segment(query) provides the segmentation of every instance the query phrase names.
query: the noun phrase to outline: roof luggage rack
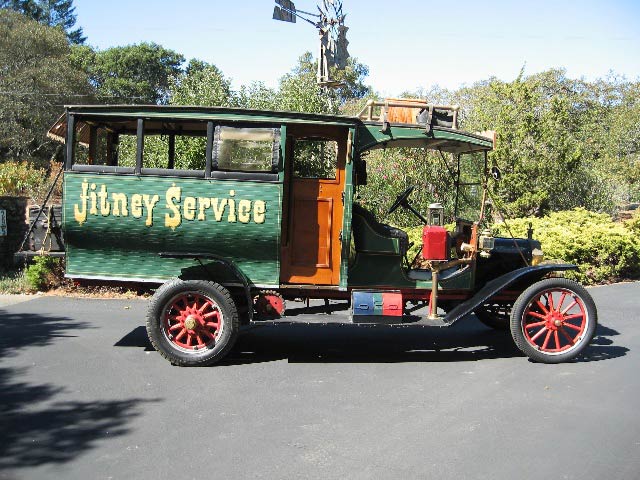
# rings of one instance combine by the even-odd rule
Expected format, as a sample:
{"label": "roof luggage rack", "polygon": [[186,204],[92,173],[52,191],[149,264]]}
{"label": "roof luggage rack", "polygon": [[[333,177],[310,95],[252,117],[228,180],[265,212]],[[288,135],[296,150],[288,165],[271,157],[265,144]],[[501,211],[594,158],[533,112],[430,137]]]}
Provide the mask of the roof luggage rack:
{"label": "roof luggage rack", "polygon": [[458,112],[460,108],[458,105],[436,105],[420,99],[396,99],[390,98],[383,101],[369,100],[357,116],[362,120],[383,123],[382,133],[388,131],[390,123],[417,125],[424,126],[427,134],[435,126],[457,129]]}

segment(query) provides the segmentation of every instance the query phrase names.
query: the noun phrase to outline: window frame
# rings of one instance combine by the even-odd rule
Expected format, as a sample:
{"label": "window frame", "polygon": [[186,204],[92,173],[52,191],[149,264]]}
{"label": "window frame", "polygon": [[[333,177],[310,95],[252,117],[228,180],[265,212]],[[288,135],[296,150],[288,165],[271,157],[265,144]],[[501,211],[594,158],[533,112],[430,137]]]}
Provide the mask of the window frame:
{"label": "window frame", "polygon": [[[78,125],[85,119],[95,122],[98,117],[67,112],[67,125],[65,170],[77,172],[145,176],[156,176],[232,180],[245,180],[265,182],[279,182],[283,156],[281,142],[285,125],[270,123],[238,123],[220,120],[173,118],[124,117],[120,118],[105,117],[106,121],[116,122],[120,120],[134,122],[135,132],[125,133],[136,139],[135,165],[132,167],[115,164],[76,164]],[[147,132],[147,121],[155,121],[179,124],[189,122],[206,123],[205,168],[191,170],[170,168],[175,165],[175,151],[171,151],[171,144],[175,145],[175,137],[182,135],[179,131],[166,131],[170,138],[167,168],[144,167],[144,138],[158,133]],[[223,127],[242,129],[265,129],[273,131],[271,162],[270,169],[252,171],[244,170],[218,169],[218,160],[217,141]],[[113,145],[118,145],[120,135],[125,135],[124,131],[112,131],[101,125],[115,140]]]}

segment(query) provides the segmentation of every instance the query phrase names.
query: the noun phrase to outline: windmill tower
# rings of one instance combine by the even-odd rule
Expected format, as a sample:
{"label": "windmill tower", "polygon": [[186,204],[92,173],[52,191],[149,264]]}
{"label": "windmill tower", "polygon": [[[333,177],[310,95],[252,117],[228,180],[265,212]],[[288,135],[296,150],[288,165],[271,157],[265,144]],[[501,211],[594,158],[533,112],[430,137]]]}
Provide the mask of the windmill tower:
{"label": "windmill tower", "polygon": [[303,20],[314,26],[318,30],[319,40],[317,78],[318,84],[325,87],[340,87],[340,83],[330,79],[330,68],[343,70],[346,66],[349,55],[347,50],[348,44],[346,37],[348,29],[344,23],[346,16],[343,12],[342,5],[342,0],[319,0],[317,7],[318,14],[296,9],[294,2],[290,0],[276,0],[272,19],[296,24],[296,18]]}

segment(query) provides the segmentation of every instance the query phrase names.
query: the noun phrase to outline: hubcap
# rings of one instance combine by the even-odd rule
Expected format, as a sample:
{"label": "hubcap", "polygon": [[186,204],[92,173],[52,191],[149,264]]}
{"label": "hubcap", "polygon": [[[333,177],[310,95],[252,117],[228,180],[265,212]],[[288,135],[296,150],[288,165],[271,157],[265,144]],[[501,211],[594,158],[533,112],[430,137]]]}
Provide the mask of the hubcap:
{"label": "hubcap", "polygon": [[190,315],[185,319],[184,323],[184,327],[189,330],[194,330],[198,324],[196,318],[191,315]]}

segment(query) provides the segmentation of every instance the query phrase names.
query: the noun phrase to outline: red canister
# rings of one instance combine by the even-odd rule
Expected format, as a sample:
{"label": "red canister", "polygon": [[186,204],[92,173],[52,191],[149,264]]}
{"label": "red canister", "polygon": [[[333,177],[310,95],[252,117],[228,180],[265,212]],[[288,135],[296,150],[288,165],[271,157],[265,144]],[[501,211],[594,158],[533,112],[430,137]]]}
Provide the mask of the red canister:
{"label": "red canister", "polygon": [[446,229],[440,226],[432,225],[425,225],[423,228],[423,244],[422,255],[425,260],[447,260],[447,233]]}

